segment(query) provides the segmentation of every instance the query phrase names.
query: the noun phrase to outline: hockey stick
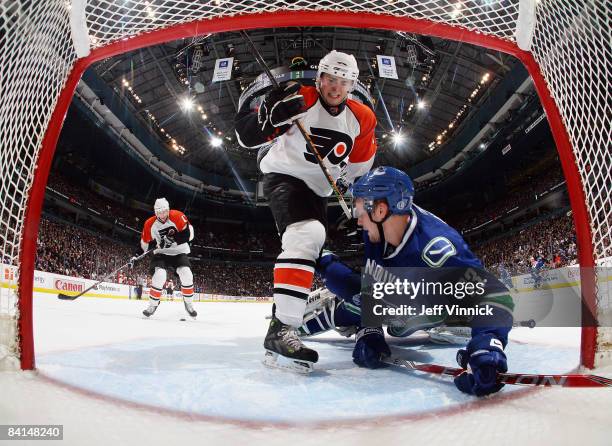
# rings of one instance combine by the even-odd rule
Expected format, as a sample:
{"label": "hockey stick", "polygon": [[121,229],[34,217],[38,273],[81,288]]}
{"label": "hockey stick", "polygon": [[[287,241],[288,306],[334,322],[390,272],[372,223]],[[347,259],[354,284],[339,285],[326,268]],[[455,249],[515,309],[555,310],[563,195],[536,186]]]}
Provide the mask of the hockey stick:
{"label": "hockey stick", "polygon": [[[132,260],[130,260],[95,283],[94,284],[78,294],[73,296],[60,293],[58,294],[58,298],[62,300],[74,300],[83,295],[101,283],[113,276],[118,272],[126,267],[132,263]],[[134,259],[134,262],[140,260],[154,250],[150,249]]]}
{"label": "hockey stick", "polygon": [[[600,376],[587,374],[569,374],[565,375],[545,374],[528,374],[506,373],[498,373],[497,378],[498,382],[506,384],[538,386],[585,387],[612,387],[612,379]],[[455,377],[467,371],[464,369],[452,367],[445,367],[440,365],[420,363],[392,356],[381,361],[386,364],[410,370],[436,374],[447,375]]]}
{"label": "hockey stick", "polygon": [[[349,220],[353,218],[350,210],[342,194],[339,190],[335,181],[325,165],[321,155],[312,141],[310,136],[299,119],[295,119],[295,123],[306,142],[307,149],[315,156],[320,167],[338,200],[344,212]],[[251,39],[245,31],[240,31],[240,33],[248,45],[257,62],[264,71],[272,84],[274,88],[279,88],[279,84],[270,70],[265,61],[261,56],[259,52],[255,47]]]}

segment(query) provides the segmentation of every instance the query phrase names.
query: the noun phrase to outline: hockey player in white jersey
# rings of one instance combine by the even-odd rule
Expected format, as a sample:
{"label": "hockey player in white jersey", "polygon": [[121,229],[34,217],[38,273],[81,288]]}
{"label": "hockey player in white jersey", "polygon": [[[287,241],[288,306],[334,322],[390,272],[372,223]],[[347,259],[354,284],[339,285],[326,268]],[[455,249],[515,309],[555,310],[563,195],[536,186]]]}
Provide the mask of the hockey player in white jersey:
{"label": "hockey player in white jersey", "polygon": [[140,243],[143,251],[154,249],[150,265],[151,283],[149,294],[149,305],[142,313],[147,317],[153,316],[159,305],[163,287],[167,278],[167,270],[171,268],[175,270],[180,280],[183,299],[186,312],[194,319],[198,314],[193,307],[193,277],[188,256],[190,252],[189,242],[193,240],[194,234],[193,228],[184,213],[178,210],[170,209],[168,201],[164,198],[160,198],[155,201],[154,208],[155,215],[145,221]]}
{"label": "hockey player in white jersey", "polygon": [[326,238],[327,218],[327,197],[331,195],[332,189],[295,123],[299,119],[320,153],[332,176],[346,184],[368,171],[372,165],[377,148],[375,138],[376,117],[372,110],[365,105],[348,97],[355,86],[359,73],[358,65],[354,56],[333,50],[320,60],[315,87],[303,86],[295,82],[282,85],[268,93],[258,111],[251,111],[246,103],[236,116],[235,125],[239,142],[244,148],[254,149],[268,145],[272,145],[260,161],[260,168],[264,175],[264,193],[268,199],[282,243],[282,251],[276,261],[274,271],[274,300],[273,315],[264,344],[266,351],[265,364],[275,367],[285,367],[308,373],[318,358],[317,352],[304,346],[297,335],[295,328],[302,324],[307,297],[312,287],[315,264]]}

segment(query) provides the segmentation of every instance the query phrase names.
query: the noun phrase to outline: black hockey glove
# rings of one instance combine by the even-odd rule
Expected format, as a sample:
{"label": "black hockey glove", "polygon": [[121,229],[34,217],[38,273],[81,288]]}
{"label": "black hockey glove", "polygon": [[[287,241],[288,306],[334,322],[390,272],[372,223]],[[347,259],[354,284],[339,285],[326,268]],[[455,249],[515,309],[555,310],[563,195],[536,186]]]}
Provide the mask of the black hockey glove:
{"label": "black hockey glove", "polygon": [[190,232],[189,227],[186,227],[183,231],[177,232],[175,236],[174,237],[174,241],[179,245],[183,243],[189,242]]}
{"label": "black hockey glove", "polygon": [[131,257],[128,262],[128,267],[129,269],[133,269],[136,261],[138,260],[138,256],[136,255],[135,255]]}
{"label": "black hockey glove", "polygon": [[341,177],[339,177],[336,181],[336,186],[338,190],[342,195],[346,195],[349,190],[350,190],[351,184],[345,179]]}
{"label": "black hockey glove", "polygon": [[497,372],[503,373],[507,372],[507,360],[504,350],[504,345],[498,338],[490,334],[481,334],[471,340],[468,344],[466,349],[462,349],[457,352],[457,361],[462,368],[467,369],[469,364],[471,370],[465,372],[455,378],[454,382],[457,388],[463,392],[478,396],[482,396],[497,392],[505,385],[497,382]]}
{"label": "black hockey glove", "polygon": [[383,331],[381,327],[363,327],[356,333],[356,343],[352,355],[354,363],[361,367],[372,368],[372,369],[381,367],[385,365],[382,360],[390,356],[391,352],[385,340]]}
{"label": "black hockey glove", "polygon": [[[133,253],[131,258],[129,259],[127,264],[128,268],[132,269],[134,268],[136,263],[141,260],[141,255],[142,257],[144,253],[140,250],[137,250],[137,251]],[[154,240],[153,242],[149,243],[149,250],[153,248],[150,248],[151,244],[155,242]]]}
{"label": "black hockey glove", "polygon": [[258,121],[262,128],[265,128],[266,124],[276,127],[290,126],[293,122],[305,113],[305,103],[302,95],[298,94],[302,84],[295,82],[290,82],[268,92],[259,110],[258,117]]}

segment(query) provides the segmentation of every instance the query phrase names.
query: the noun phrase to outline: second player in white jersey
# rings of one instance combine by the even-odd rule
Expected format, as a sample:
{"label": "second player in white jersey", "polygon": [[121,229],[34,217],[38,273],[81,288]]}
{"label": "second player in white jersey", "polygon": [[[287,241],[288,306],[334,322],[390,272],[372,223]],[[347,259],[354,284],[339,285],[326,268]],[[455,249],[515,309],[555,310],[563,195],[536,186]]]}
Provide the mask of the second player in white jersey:
{"label": "second player in white jersey", "polygon": [[160,254],[172,256],[180,254],[187,254],[191,253],[188,241],[193,239],[193,229],[184,213],[174,209],[168,211],[168,215],[162,220],[157,215],[149,218],[145,222],[141,238],[141,246],[144,252],[148,249],[150,243],[154,240],[156,244],[155,254]]}
{"label": "second player in white jersey", "polygon": [[159,305],[163,287],[166,282],[168,269],[174,269],[179,277],[181,285],[181,291],[186,312],[194,319],[198,314],[193,307],[193,275],[187,255],[190,251],[189,243],[194,237],[193,229],[184,213],[180,211],[170,209],[168,201],[164,198],[156,199],[154,207],[155,215],[146,220],[142,233],[140,242],[142,251],[153,250],[153,255],[150,266],[151,280],[151,286],[149,292],[149,305],[142,313],[147,317],[153,316]]}

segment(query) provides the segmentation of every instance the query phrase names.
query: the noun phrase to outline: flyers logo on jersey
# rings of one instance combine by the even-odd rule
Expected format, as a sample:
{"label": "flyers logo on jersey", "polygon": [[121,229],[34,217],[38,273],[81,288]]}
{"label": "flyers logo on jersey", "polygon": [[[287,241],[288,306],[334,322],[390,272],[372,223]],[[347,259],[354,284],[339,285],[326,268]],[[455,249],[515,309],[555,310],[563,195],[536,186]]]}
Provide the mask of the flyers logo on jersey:
{"label": "flyers logo on jersey", "polygon": [[[353,146],[353,141],[349,135],[338,131],[322,128],[310,127],[310,133],[311,139],[323,159],[327,158],[330,163],[334,165],[340,164],[350,153]],[[309,153],[307,149],[304,155],[306,160],[315,164],[317,163],[316,155]]]}
{"label": "flyers logo on jersey", "polygon": [[158,230],[160,237],[164,238],[165,237],[171,238],[175,236],[176,234],[176,230],[175,228],[170,226],[171,227],[165,227]]}

